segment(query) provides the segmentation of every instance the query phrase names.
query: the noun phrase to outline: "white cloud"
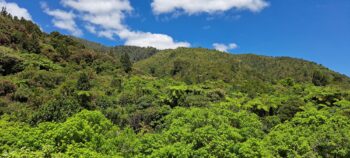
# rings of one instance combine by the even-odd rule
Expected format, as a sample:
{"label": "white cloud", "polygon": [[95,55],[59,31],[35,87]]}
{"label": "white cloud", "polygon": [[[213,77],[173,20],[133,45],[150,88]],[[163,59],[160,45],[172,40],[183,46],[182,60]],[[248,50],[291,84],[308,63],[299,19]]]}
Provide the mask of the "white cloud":
{"label": "white cloud", "polygon": [[219,51],[228,52],[226,51],[234,49],[238,48],[238,45],[235,43],[231,43],[227,45],[225,44],[218,43],[214,43],[213,45],[214,49],[218,50]]}
{"label": "white cloud", "polygon": [[211,13],[227,11],[231,9],[247,10],[255,12],[259,12],[260,11],[269,5],[269,3],[264,0],[153,0],[152,4],[151,5],[154,13],[160,15],[158,14],[170,13],[175,12],[179,10],[183,11],[188,14],[205,13]]}
{"label": "white cloud", "polygon": [[128,0],[98,0],[100,1],[92,0],[61,0],[61,3],[65,6],[73,9],[82,13],[82,16],[83,20],[95,25],[99,25],[103,27],[105,29],[123,29],[124,27],[125,26],[121,23],[125,17],[125,13],[127,13],[133,10]]}
{"label": "white cloud", "polygon": [[74,10],[80,13],[79,16],[86,24],[85,28],[91,33],[96,34],[97,36],[106,38],[110,39],[114,39],[114,36],[117,36],[123,40],[125,40],[125,45],[132,45],[145,47],[149,46],[154,47],[160,49],[164,49],[182,47],[188,47],[191,45],[186,42],[177,42],[171,37],[167,35],[163,34],[158,34],[147,32],[137,31],[133,31],[126,26],[123,22],[127,14],[131,13],[134,10],[130,4],[129,0],[68,0],[61,0],[61,4],[66,7]]}
{"label": "white cloud", "polygon": [[4,0],[0,0],[0,8],[5,7],[6,9],[11,15],[16,16],[20,18],[22,18],[22,17],[27,20],[32,20],[32,18],[27,9],[19,7],[16,3],[9,3]]}
{"label": "white cloud", "polygon": [[133,10],[128,0],[81,0],[61,0],[61,3],[65,6],[73,8],[79,11],[86,12],[93,14],[107,14],[112,12],[131,11]]}
{"label": "white cloud", "polygon": [[122,23],[122,21],[124,17],[120,17],[124,15],[120,14],[122,13],[112,12],[109,14],[91,14],[83,15],[83,20],[95,25],[100,25],[107,29],[123,29],[124,27],[124,25]]}
{"label": "white cloud", "polygon": [[92,25],[85,25],[85,29],[89,31],[91,33],[96,34],[96,27]]}
{"label": "white cloud", "polygon": [[58,9],[52,10],[49,9],[46,3],[42,3],[42,8],[43,8],[45,13],[51,16],[53,16],[53,20],[52,21],[55,27],[71,32],[74,36],[80,36],[82,35],[82,31],[78,28],[76,23],[74,19],[76,18],[75,14],[72,12],[68,12],[61,10]]}
{"label": "white cloud", "polygon": [[175,42],[173,38],[167,35],[161,34],[156,34],[148,32],[135,32],[127,30],[124,30],[118,33],[118,34],[121,38],[126,40],[125,45],[141,46],[144,47],[151,46],[160,49],[174,49],[180,47],[190,47],[190,44],[186,42]]}
{"label": "white cloud", "polygon": [[114,40],[115,31],[111,30],[103,30],[101,31],[100,31],[96,33],[98,36],[99,37],[103,37],[107,38],[111,40]]}

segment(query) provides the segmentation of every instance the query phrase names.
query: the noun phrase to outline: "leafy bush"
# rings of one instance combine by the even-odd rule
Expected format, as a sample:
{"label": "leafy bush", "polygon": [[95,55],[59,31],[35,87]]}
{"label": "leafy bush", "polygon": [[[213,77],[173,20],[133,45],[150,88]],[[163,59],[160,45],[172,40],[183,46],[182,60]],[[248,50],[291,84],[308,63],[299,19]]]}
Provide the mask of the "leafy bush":
{"label": "leafy bush", "polygon": [[23,73],[20,75],[22,79],[26,81],[29,86],[34,87],[50,88],[54,88],[58,85],[63,82],[65,78],[64,77],[63,75],[59,73],[49,72],[41,70],[35,71],[31,70],[33,71],[27,71]]}
{"label": "leafy bush", "polygon": [[52,100],[45,104],[40,107],[39,108],[31,120],[31,123],[38,124],[36,123],[47,122],[60,122],[64,121],[68,118],[80,111],[82,108],[79,104],[79,102],[73,98],[71,98],[59,97],[59,98]]}
{"label": "leafy bush", "polygon": [[320,86],[324,86],[328,84],[329,84],[329,77],[321,72],[320,71],[316,71],[316,73],[315,71],[312,77],[312,82],[315,84],[313,85]]}
{"label": "leafy bush", "polygon": [[12,100],[14,101],[23,102],[27,102],[31,97],[31,91],[27,88],[20,86],[22,87],[19,87],[16,91],[11,97]]}
{"label": "leafy bush", "polygon": [[92,86],[90,81],[91,77],[86,72],[82,72],[84,73],[81,73],[77,82],[77,89],[83,91],[85,91],[90,90],[90,89]]}
{"label": "leafy bush", "polygon": [[54,63],[54,62],[47,58],[36,54],[22,54],[23,58],[25,58],[24,66],[27,67],[35,68],[41,70],[51,71],[58,70],[62,67],[58,65]]}
{"label": "leafy bush", "polygon": [[7,80],[3,81],[0,81],[0,96],[2,96],[6,95],[10,93],[12,93],[16,91],[16,85],[9,81],[5,81]]}
{"label": "leafy bush", "polygon": [[4,76],[11,74],[14,74],[19,72],[25,69],[24,68],[23,62],[20,58],[13,56],[8,55],[2,52],[0,52],[0,74]]}

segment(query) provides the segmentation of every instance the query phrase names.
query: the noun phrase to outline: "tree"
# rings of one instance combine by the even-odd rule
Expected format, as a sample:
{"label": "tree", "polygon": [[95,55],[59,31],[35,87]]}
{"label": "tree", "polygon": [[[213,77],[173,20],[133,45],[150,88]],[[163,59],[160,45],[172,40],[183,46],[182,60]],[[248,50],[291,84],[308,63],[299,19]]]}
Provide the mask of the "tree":
{"label": "tree", "polygon": [[0,75],[4,75],[5,76],[7,75],[16,73],[21,71],[24,70],[24,66],[23,62],[20,58],[12,56],[6,55],[8,54],[2,53],[0,51]]}
{"label": "tree", "polygon": [[174,60],[173,66],[173,70],[172,68],[171,74],[174,76],[181,72],[182,71],[187,67],[189,66],[189,62],[182,60],[176,60],[175,62]]}
{"label": "tree", "polygon": [[345,157],[349,157],[350,149],[349,143],[350,141],[349,137],[350,135],[349,131],[350,127],[349,119],[346,117],[335,113],[331,113],[327,110],[317,110],[315,107],[306,111],[298,113],[292,120],[279,125],[274,128],[264,137],[263,142],[264,146],[272,152],[273,156],[271,157]]}
{"label": "tree", "polygon": [[128,72],[132,71],[132,63],[131,63],[129,55],[126,53],[122,55],[120,59],[121,64],[122,64],[123,69],[126,73],[130,73]]}
{"label": "tree", "polygon": [[0,31],[0,45],[7,45],[11,43],[11,40],[9,36],[4,33]]}
{"label": "tree", "polygon": [[5,96],[7,94],[15,92],[17,87],[16,86],[16,85],[9,81],[3,80],[5,81],[0,81],[0,96]]}
{"label": "tree", "polygon": [[3,16],[7,16],[8,14],[6,7],[2,7],[1,12],[2,17]]}
{"label": "tree", "polygon": [[122,82],[123,82],[121,78],[120,78],[114,77],[116,78],[113,78],[110,84],[111,87],[117,89],[117,90],[121,90],[122,86]]}
{"label": "tree", "polygon": [[312,81],[315,86],[326,86],[329,82],[328,76],[327,76],[321,72],[319,71],[315,71],[312,77]]}
{"label": "tree", "polygon": [[31,53],[38,53],[36,54],[40,53],[41,49],[40,51],[40,46],[39,42],[37,38],[33,38],[25,40],[23,42],[23,49],[24,49]]}
{"label": "tree", "polygon": [[64,97],[60,96],[60,97],[50,101],[46,104],[42,106],[37,110],[39,111],[35,113],[34,116],[31,121],[33,124],[37,124],[37,123],[49,121],[50,122],[54,121],[56,122],[65,121],[67,118],[80,111],[81,109],[78,102],[73,98]]}
{"label": "tree", "polygon": [[17,44],[21,46],[22,46],[22,44],[25,40],[25,36],[23,32],[18,31],[14,31],[11,35],[11,42],[15,44]]}
{"label": "tree", "polygon": [[90,78],[88,74],[85,72],[83,73],[81,73],[78,80],[77,85],[77,89],[82,91],[86,91],[90,90],[91,86],[92,86],[90,82]]}

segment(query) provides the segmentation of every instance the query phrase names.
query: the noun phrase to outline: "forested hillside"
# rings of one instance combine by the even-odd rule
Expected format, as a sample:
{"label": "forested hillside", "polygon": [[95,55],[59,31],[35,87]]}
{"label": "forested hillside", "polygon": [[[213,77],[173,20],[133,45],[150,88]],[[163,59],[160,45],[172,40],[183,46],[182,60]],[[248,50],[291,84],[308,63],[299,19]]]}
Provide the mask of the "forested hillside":
{"label": "forested hillside", "polygon": [[349,78],[334,72],[318,64],[298,59],[286,57],[271,57],[254,55],[250,54],[244,55],[235,55],[206,49],[180,48],[181,49],[170,50],[166,50],[136,64],[135,68],[139,69],[143,72],[159,77],[169,76],[190,83],[199,83],[208,80],[222,80],[226,82],[239,82],[248,80],[260,82],[275,83],[282,79],[291,78],[297,82],[306,83],[313,83],[317,85],[340,84],[347,86],[350,82]]}
{"label": "forested hillside", "polygon": [[97,52],[103,53],[107,53],[112,54],[118,57],[120,57],[126,53],[127,53],[130,58],[130,59],[132,62],[136,62],[147,58],[157,53],[159,50],[156,49],[151,47],[146,48],[134,46],[121,46],[109,47],[102,45],[98,43],[93,42],[82,39],[81,38],[71,37],[72,38],[83,45],[87,48],[91,49]]}
{"label": "forested hillside", "polygon": [[315,63],[287,57],[269,57],[253,55],[235,55],[206,49],[182,48],[160,51],[153,48],[145,48],[126,46],[111,48],[86,42],[55,32],[49,34],[42,32],[33,22],[13,17],[3,10],[0,17],[0,157],[160,157],[244,157],[248,158],[261,157],[333,157],[350,158],[350,79]]}

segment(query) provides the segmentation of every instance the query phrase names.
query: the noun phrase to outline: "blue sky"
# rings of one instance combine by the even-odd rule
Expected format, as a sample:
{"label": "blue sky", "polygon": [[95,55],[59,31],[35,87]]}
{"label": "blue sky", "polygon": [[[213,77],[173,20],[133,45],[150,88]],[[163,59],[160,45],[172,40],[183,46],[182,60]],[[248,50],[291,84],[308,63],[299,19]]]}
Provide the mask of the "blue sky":
{"label": "blue sky", "polygon": [[214,48],[234,53],[251,53],[272,56],[289,56],[314,61],[336,71],[350,76],[350,0],[214,0],[163,0],[59,0],[55,1],[43,0],[0,0],[0,5],[12,5],[11,11],[20,16],[25,16],[40,25],[43,30],[47,32],[57,30],[65,34],[73,35],[110,46],[125,45],[153,46],[161,49],[170,48],[175,48],[180,46]]}

